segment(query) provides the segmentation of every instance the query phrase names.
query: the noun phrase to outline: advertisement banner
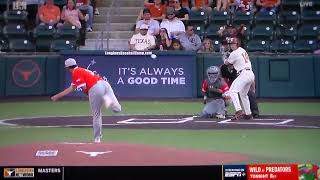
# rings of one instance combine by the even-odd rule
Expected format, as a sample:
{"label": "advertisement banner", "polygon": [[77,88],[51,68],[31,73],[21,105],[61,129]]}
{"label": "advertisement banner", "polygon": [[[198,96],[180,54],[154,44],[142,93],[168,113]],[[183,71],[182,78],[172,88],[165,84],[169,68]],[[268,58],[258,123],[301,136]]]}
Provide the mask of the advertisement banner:
{"label": "advertisement banner", "polygon": [[[194,55],[187,54],[165,56],[167,55],[149,55],[94,55],[90,56],[84,55],[65,55],[63,59],[64,60],[68,58],[75,58],[79,66],[86,68],[92,71],[95,71],[106,78],[111,85],[116,95],[120,97],[192,97],[196,96],[196,91],[195,87],[196,83],[196,59]],[[65,87],[70,86],[71,79],[70,73],[66,73]],[[72,96],[83,96],[84,94],[80,92],[72,93]]]}
{"label": "advertisement banner", "polygon": [[254,164],[250,165],[247,165],[247,179],[250,180],[258,180],[267,179],[286,180],[288,179],[293,180],[298,180],[298,165],[296,164]]}

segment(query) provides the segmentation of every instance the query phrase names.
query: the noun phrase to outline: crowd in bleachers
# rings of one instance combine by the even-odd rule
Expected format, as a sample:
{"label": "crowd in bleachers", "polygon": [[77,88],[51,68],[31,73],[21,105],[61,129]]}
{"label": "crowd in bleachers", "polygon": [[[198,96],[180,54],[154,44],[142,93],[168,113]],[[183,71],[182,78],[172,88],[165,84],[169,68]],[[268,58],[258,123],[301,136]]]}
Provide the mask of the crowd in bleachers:
{"label": "crowd in bleachers", "polygon": [[0,45],[1,51],[8,52],[32,52],[37,51],[41,52],[58,51],[67,49],[72,50],[76,50],[80,45],[84,45],[86,32],[91,32],[94,14],[98,15],[99,13],[96,7],[96,0],[16,0],[6,0],[5,3],[0,1],[0,10],[1,14],[0,19]]}
{"label": "crowd in bleachers", "polygon": [[[147,35],[148,34],[154,37],[156,44],[148,47],[148,49],[161,50],[168,50],[173,49],[173,42],[179,42],[183,50],[201,52],[219,52],[226,47],[228,39],[235,36],[241,39],[242,46],[250,52],[296,53],[311,53],[320,48],[320,1],[316,0],[218,0],[214,1],[208,0],[144,0],[144,8],[140,15],[141,19],[136,23],[136,34],[141,31],[140,25],[144,24],[148,25]],[[142,39],[129,42],[134,44],[129,45],[131,50],[139,50],[139,45],[149,42]],[[159,32],[167,32],[166,36]]]}
{"label": "crowd in bleachers", "polygon": [[[282,53],[299,52],[313,52],[320,47],[320,0],[314,0],[190,0],[144,0],[144,9],[139,16],[139,20],[136,24],[135,35],[145,31],[140,26],[147,23],[147,34],[154,38],[155,45],[147,46],[148,50],[169,50],[174,49],[173,45],[187,51],[203,52],[206,43],[211,43],[211,48],[207,48],[205,51],[219,52],[231,36],[239,36],[243,46],[250,52],[278,52]],[[62,49],[76,49],[85,42],[86,32],[91,32],[94,16],[99,13],[96,7],[96,0],[10,0],[0,0],[0,45],[1,51],[41,51],[45,52],[52,51],[58,51]],[[132,50],[143,50],[139,44],[146,42],[138,38],[133,42],[130,38],[128,47]]]}

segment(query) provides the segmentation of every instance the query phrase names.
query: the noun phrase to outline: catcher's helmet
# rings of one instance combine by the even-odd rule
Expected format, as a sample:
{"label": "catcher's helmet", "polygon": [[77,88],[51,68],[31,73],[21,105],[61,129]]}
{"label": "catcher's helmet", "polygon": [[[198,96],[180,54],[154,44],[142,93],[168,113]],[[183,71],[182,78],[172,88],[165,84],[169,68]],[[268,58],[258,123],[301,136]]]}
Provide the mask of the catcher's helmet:
{"label": "catcher's helmet", "polygon": [[214,83],[219,77],[220,75],[220,68],[217,66],[210,66],[209,68],[208,66],[207,72],[207,76],[210,82]]}

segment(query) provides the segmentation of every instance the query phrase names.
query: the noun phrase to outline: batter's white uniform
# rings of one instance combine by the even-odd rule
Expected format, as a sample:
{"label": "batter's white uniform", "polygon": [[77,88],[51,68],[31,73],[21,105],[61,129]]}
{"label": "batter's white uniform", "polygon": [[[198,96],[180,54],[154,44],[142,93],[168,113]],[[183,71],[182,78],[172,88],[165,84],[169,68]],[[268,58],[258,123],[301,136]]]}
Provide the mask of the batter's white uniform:
{"label": "batter's white uniform", "polygon": [[239,74],[237,78],[232,82],[229,92],[236,111],[242,110],[238,95],[239,94],[243,107],[244,111],[246,115],[251,115],[250,104],[249,100],[248,95],[247,95],[251,85],[254,83],[255,76],[252,70],[252,66],[249,57],[247,53],[243,48],[239,47],[236,50],[232,51],[229,57],[226,61],[231,64],[233,64],[234,68],[237,72]]}

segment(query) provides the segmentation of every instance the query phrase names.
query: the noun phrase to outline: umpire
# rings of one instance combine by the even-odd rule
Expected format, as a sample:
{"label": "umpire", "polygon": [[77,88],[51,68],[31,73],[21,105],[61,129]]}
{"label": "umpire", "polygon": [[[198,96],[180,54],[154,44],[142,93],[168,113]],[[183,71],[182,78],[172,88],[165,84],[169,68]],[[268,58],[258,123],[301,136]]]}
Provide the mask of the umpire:
{"label": "umpire", "polygon": [[[233,81],[235,80],[238,75],[236,71],[233,67],[234,66],[230,66],[223,64],[220,68],[221,72],[221,76],[225,79],[229,86],[230,86]],[[256,99],[255,88],[250,88],[248,95],[250,103],[250,107],[252,114],[252,115],[254,118],[258,118],[259,117],[259,113],[258,104]]]}

